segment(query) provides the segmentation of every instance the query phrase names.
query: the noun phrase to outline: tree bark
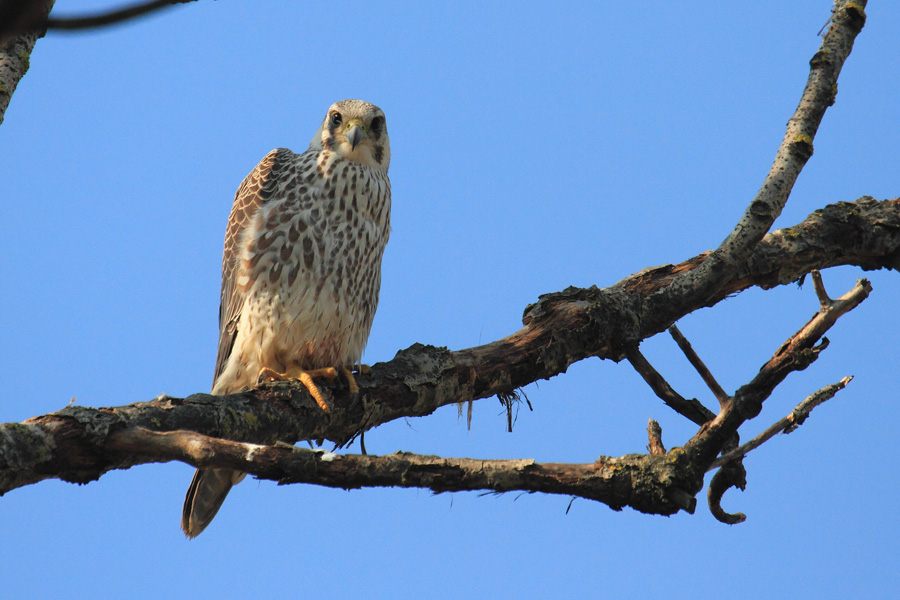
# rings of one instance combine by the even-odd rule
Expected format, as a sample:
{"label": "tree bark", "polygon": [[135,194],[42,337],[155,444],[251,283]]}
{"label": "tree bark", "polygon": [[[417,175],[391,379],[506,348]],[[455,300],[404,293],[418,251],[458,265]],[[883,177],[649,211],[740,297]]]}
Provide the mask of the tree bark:
{"label": "tree bark", "polygon": [[13,94],[29,67],[31,53],[37,40],[46,33],[46,28],[28,29],[20,32],[20,27],[28,23],[45,21],[56,0],[14,0],[5,5],[0,11],[0,19],[5,25],[0,34],[0,123],[1,125]]}

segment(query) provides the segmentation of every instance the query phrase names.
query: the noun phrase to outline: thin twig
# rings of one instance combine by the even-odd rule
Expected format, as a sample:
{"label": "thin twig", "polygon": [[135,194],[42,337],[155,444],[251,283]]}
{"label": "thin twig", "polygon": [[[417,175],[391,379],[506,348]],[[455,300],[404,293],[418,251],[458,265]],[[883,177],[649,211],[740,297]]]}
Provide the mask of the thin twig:
{"label": "thin twig", "polygon": [[36,0],[31,2],[20,2],[23,6],[10,18],[0,26],[0,40],[6,41],[11,36],[21,35],[30,32],[38,32],[42,35],[46,30],[75,31],[93,29],[124,22],[179,4],[196,1],[197,0],[154,0],[94,14],[71,17],[56,17],[48,15],[49,6],[44,10],[40,10],[45,3]]}
{"label": "thin twig", "polygon": [[852,380],[853,376],[847,376],[838,382],[824,387],[809,396],[796,406],[792,412],[775,423],[753,439],[734,450],[716,459],[708,468],[707,472],[715,469],[744,456],[764,443],[779,433],[790,433],[802,424],[814,408],[832,398]]}
{"label": "thin twig", "polygon": [[176,4],[191,2],[196,0],[152,0],[147,2],[116,9],[101,13],[76,17],[51,17],[46,20],[47,29],[66,30],[77,30],[90,29],[120,23],[153,12],[163,9]]}
{"label": "thin twig", "polygon": [[650,364],[636,346],[626,353],[626,358],[659,398],[667,405],[696,424],[701,425],[715,418],[715,414],[696,399],[686,399],[676,392],[657,370]]}
{"label": "thin twig", "polygon": [[688,360],[695,369],[712,392],[721,405],[730,399],[730,397],[719,384],[706,366],[693,349],[691,345],[674,324],[669,327],[669,331],[671,335]]}

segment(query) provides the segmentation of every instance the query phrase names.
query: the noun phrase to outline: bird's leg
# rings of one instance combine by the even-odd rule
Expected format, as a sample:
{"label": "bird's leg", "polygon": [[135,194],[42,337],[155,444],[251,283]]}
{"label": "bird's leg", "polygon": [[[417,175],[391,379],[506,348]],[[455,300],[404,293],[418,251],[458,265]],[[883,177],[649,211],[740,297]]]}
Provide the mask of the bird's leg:
{"label": "bird's leg", "polygon": [[319,406],[326,414],[330,414],[330,410],[321,393],[313,381],[314,378],[322,378],[330,381],[336,378],[338,374],[334,367],[330,367],[306,371],[302,371],[284,373],[280,373],[267,367],[263,367],[260,371],[258,377],[258,383],[268,380],[288,380],[293,379],[299,381],[304,384],[310,394]]}

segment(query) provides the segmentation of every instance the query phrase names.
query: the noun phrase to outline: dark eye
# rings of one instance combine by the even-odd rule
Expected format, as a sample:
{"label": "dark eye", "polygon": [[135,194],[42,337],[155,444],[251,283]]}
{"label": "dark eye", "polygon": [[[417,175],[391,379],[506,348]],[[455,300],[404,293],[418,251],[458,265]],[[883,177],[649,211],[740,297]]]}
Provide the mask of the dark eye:
{"label": "dark eye", "polygon": [[374,118],[371,122],[370,129],[375,136],[380,135],[383,130],[385,121],[384,118],[379,116]]}
{"label": "dark eye", "polygon": [[336,126],[337,126],[341,125],[342,121],[342,116],[340,113],[336,112],[332,114],[331,119],[331,123]]}

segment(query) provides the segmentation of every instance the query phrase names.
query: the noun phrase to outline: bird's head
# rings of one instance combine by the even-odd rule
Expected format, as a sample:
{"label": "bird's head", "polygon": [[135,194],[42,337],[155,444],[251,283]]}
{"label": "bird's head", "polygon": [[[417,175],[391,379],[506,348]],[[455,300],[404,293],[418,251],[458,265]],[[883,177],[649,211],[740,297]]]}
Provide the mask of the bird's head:
{"label": "bird's head", "polygon": [[310,145],[311,149],[327,149],[346,159],[387,171],[390,160],[390,149],[385,117],[383,111],[375,105],[359,100],[344,100],[335,103],[329,109],[323,122],[317,131]]}

